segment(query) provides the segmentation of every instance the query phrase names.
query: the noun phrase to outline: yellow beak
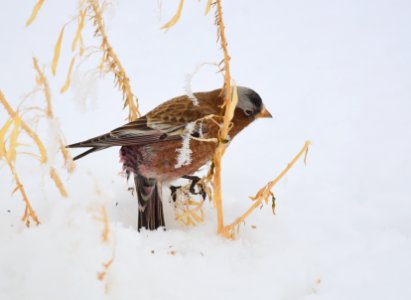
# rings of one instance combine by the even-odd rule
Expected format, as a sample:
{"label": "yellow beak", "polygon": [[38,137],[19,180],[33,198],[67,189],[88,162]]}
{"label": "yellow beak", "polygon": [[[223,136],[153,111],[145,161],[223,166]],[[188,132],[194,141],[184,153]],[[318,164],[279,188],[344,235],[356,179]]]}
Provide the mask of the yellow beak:
{"label": "yellow beak", "polygon": [[271,113],[267,110],[265,106],[264,106],[259,114],[256,115],[256,118],[272,118],[272,117]]}

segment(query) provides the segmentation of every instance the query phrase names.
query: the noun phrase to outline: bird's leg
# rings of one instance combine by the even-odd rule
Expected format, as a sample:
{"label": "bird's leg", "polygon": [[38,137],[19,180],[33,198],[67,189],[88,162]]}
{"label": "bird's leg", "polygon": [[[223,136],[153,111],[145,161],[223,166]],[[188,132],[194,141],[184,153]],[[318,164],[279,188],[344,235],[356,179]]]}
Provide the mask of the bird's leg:
{"label": "bird's leg", "polygon": [[[191,184],[189,190],[191,194],[196,195],[201,194],[201,195],[204,201],[206,197],[206,193],[200,183],[199,185],[198,183],[201,179],[200,177],[196,176],[184,175],[182,178],[186,179],[191,180]],[[197,193],[195,190],[196,185],[198,185],[199,189],[199,190]]]}

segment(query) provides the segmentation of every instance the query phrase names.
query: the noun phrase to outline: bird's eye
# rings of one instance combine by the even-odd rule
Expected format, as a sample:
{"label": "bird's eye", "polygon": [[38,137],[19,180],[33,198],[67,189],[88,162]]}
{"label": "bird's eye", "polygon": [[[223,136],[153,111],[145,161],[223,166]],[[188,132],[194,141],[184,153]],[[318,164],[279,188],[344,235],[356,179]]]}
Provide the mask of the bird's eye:
{"label": "bird's eye", "polygon": [[245,114],[246,116],[250,116],[253,112],[254,111],[247,109],[249,110],[245,110]]}

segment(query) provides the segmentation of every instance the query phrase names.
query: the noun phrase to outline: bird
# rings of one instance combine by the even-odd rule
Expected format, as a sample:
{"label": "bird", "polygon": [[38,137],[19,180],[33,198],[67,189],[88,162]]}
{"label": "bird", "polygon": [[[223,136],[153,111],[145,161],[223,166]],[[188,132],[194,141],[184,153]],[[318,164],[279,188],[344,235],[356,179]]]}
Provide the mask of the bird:
{"label": "bird", "polygon": [[[165,228],[164,214],[162,205],[161,188],[162,184],[193,174],[212,159],[218,145],[219,131],[223,123],[225,108],[225,89],[221,88],[210,91],[193,93],[173,98],[161,104],[136,120],[130,122],[107,133],[84,141],[65,146],[69,148],[91,148],[72,159],[77,160],[91,153],[115,146],[120,146],[120,160],[127,175],[133,174],[138,200],[138,232],[142,229],[155,230],[161,227]],[[261,118],[273,118],[263,103],[259,94],[250,88],[237,86],[238,101],[234,111],[231,128],[227,137],[227,141],[220,141],[230,143],[235,136],[255,120]]]}

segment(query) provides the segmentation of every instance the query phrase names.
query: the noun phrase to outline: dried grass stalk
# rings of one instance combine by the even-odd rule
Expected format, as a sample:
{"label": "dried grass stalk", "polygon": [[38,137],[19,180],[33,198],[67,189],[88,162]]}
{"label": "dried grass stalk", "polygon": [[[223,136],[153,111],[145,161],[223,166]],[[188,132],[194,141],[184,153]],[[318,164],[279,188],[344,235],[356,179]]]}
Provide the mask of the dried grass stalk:
{"label": "dried grass stalk", "polygon": [[37,226],[38,224],[39,226],[40,222],[35,212],[32,207],[30,202],[25,191],[24,187],[19,178],[16,171],[14,163],[7,159],[6,160],[7,164],[9,167],[12,173],[14,179],[16,183],[16,187],[15,192],[17,189],[20,193],[22,197],[25,204],[25,211],[22,220],[26,225],[28,228],[30,225],[32,220]]}
{"label": "dried grass stalk", "polygon": [[53,181],[55,184],[55,185],[59,191],[62,196],[66,198],[68,195],[66,190],[60,178],[57,173],[57,172],[54,167],[51,167],[50,170],[50,177]]}
{"label": "dried grass stalk", "polygon": [[104,263],[102,263],[103,269],[103,271],[97,273],[97,279],[103,282],[104,282],[104,290],[106,294],[109,292],[109,286],[107,281],[106,280],[106,276],[108,271],[114,260],[114,255],[110,260]]}
{"label": "dried grass stalk", "polygon": [[129,79],[126,74],[125,70],[116,54],[110,44],[106,33],[103,19],[101,10],[99,4],[99,0],[88,0],[93,13],[93,22],[96,29],[95,35],[101,36],[102,41],[100,47],[103,52],[103,59],[107,67],[110,71],[114,73],[116,86],[117,84],[119,88],[122,91],[124,99],[124,108],[128,107],[129,111],[129,115],[128,119],[131,121],[137,119],[140,115],[138,108],[137,99],[132,92],[130,84]]}
{"label": "dried grass stalk", "polygon": [[[107,272],[109,268],[113,262],[113,258],[112,258],[107,262],[102,264],[104,270],[100,272],[98,272],[97,276],[98,280],[103,281],[105,278]],[[106,291],[107,293],[107,289],[106,287]]]}
{"label": "dried grass stalk", "polygon": [[47,80],[43,72],[40,68],[38,64],[38,60],[34,57],[33,58],[33,63],[36,73],[37,73],[36,80],[37,85],[41,87],[43,91],[46,102],[46,116],[49,118],[53,118],[53,113],[51,95],[50,88]]}
{"label": "dried grass stalk", "polygon": [[225,26],[223,20],[223,14],[221,0],[215,0],[216,7],[215,20],[217,27],[217,36],[224,54],[222,73],[224,71],[224,82],[225,104],[224,102],[225,109],[223,125],[219,132],[219,144],[215,152],[213,159],[214,171],[212,181],[214,193],[214,203],[217,210],[217,232],[222,233],[224,228],[221,183],[221,161],[226,149],[227,145],[225,142],[230,128],[231,121],[237,100],[239,99],[232,97],[230,66],[230,57],[228,53],[227,42],[225,32]]}
{"label": "dried grass stalk", "polygon": [[108,290],[109,286],[106,277],[108,271],[114,260],[115,256],[115,248],[114,239],[110,239],[111,233],[108,214],[106,208],[103,206],[101,206],[100,209],[94,217],[94,219],[102,223],[103,224],[102,239],[102,243],[104,244],[108,244],[111,240],[112,252],[112,256],[107,262],[103,263],[102,262],[103,270],[97,273],[97,279],[105,283],[104,284],[105,293],[108,293]]}
{"label": "dried grass stalk", "polygon": [[304,162],[306,162],[306,158],[308,151],[309,147],[311,143],[310,141],[306,141],[303,147],[295,157],[291,161],[283,171],[273,180],[267,183],[264,187],[259,190],[255,196],[250,197],[254,202],[248,210],[242,215],[229,225],[227,225],[224,229],[223,235],[227,237],[234,238],[235,228],[239,226],[254,210],[262,205],[263,201],[268,205],[269,198],[273,196],[272,189],[284,176],[304,154]]}
{"label": "dried grass stalk", "polygon": [[[39,160],[43,164],[47,162],[47,153],[45,148],[43,144],[37,134],[23,121],[21,121],[21,127],[34,142],[36,145],[39,151],[40,156]],[[17,115],[18,114],[14,111],[6,100],[2,92],[0,90],[0,102],[6,110],[11,118],[11,119],[15,119]]]}
{"label": "dried grass stalk", "polygon": [[35,19],[42,6],[44,2],[44,0],[38,0],[38,1],[34,7],[30,16],[28,20],[27,20],[25,25],[28,26],[30,26]]}
{"label": "dried grass stalk", "polygon": [[[34,56],[33,59],[33,63],[36,73],[36,82],[39,87],[43,92],[46,103],[46,108],[45,112],[48,119],[52,120],[54,119],[54,115],[53,111],[51,94],[50,87],[47,79],[44,73],[39,66],[38,61]],[[75,165],[69,152],[65,147],[65,142],[64,137],[61,133],[57,141],[59,144],[59,149],[64,159],[64,163],[67,170],[70,174],[74,169]],[[67,77],[66,83],[63,87],[62,90],[70,85],[70,78],[75,58],[73,58],[70,65],[69,71]],[[59,186],[56,187],[60,190]],[[54,129],[58,131],[58,128]]]}
{"label": "dried grass stalk", "polygon": [[59,148],[64,160],[64,165],[66,169],[69,173],[71,173],[73,172],[75,168],[75,164],[70,153],[66,147],[66,141],[65,143],[64,139],[60,139],[59,144]]}
{"label": "dried grass stalk", "polygon": [[95,220],[101,222],[103,225],[102,238],[102,242],[104,243],[108,243],[109,241],[110,230],[108,214],[106,208],[103,206],[101,206],[97,213],[94,217]]}
{"label": "dried grass stalk", "polygon": [[[1,91],[0,92],[0,101],[6,109],[10,116],[10,117],[2,127],[0,130],[0,159],[4,159],[10,170],[16,184],[16,188],[12,191],[14,192],[19,191],[22,197],[25,204],[25,211],[22,219],[28,227],[31,221],[38,225],[40,222],[37,216],[30,203],[23,185],[16,171],[15,164],[17,156],[17,152],[16,150],[19,145],[18,141],[18,137],[23,129],[23,125],[26,126],[17,113],[12,110]],[[8,151],[6,148],[6,135],[9,130],[12,124],[13,128],[9,136],[8,142],[9,146]]]}

